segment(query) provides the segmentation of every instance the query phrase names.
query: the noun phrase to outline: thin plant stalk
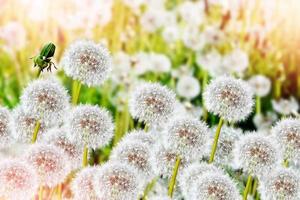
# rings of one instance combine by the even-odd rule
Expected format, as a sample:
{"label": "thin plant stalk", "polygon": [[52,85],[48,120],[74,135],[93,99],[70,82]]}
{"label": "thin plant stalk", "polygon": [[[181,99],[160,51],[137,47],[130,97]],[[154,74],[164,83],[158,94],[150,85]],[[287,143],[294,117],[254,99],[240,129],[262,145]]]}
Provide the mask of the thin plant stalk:
{"label": "thin plant stalk", "polygon": [[252,192],[251,192],[254,198],[255,194],[256,195],[258,184],[258,179],[256,179],[258,178],[254,179],[253,187],[252,188]]}
{"label": "thin plant stalk", "polygon": [[72,95],[72,104],[75,105],[79,102],[78,101],[80,93],[81,87],[81,83],[74,80],[73,82]]}
{"label": "thin plant stalk", "polygon": [[143,193],[143,195],[141,199],[142,200],[147,200],[147,196],[149,193],[154,187],[158,179],[158,177],[156,177],[150,181],[147,185]]}
{"label": "thin plant stalk", "polygon": [[256,114],[261,114],[261,98],[258,96],[256,96]]}
{"label": "thin plant stalk", "polygon": [[39,130],[40,130],[41,123],[38,121],[37,121],[35,126],[32,138],[32,141],[30,142],[35,143],[36,142]]}
{"label": "thin plant stalk", "polygon": [[43,200],[43,186],[40,186],[39,190],[38,197],[39,200]]}
{"label": "thin plant stalk", "polygon": [[39,68],[37,73],[36,78],[39,78],[41,74],[42,70],[43,69]]}
{"label": "thin plant stalk", "polygon": [[219,138],[222,126],[223,126],[224,121],[221,117],[219,121],[219,122],[215,135],[214,139],[214,143],[213,143],[211,152],[209,160],[209,163],[212,163],[214,160],[215,155],[217,148]]}
{"label": "thin plant stalk", "polygon": [[86,167],[88,164],[88,149],[87,145],[84,146],[83,155],[83,159],[82,163],[83,167]]}
{"label": "thin plant stalk", "polygon": [[58,200],[62,200],[62,183],[60,183],[57,187],[57,192]]}
{"label": "thin plant stalk", "polygon": [[169,183],[168,192],[168,196],[172,197],[171,198],[173,197],[174,189],[175,185],[178,172],[181,161],[181,160],[180,156],[177,156],[175,164],[171,178]]}
{"label": "thin plant stalk", "polygon": [[283,163],[283,165],[286,169],[289,165],[289,163],[288,159],[285,159]]}
{"label": "thin plant stalk", "polygon": [[250,188],[250,187],[252,183],[252,177],[253,176],[249,175],[247,181],[245,189],[243,193],[243,200],[247,200],[248,195]]}

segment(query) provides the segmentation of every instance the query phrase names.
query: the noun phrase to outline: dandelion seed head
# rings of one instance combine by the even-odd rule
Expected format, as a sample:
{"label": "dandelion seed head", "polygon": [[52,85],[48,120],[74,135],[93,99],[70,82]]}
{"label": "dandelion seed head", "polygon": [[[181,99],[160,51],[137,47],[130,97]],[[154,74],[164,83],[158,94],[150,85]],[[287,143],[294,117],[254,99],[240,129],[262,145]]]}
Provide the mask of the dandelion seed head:
{"label": "dandelion seed head", "polygon": [[37,176],[31,166],[24,162],[19,161],[15,160],[5,160],[0,163],[0,196],[5,198],[6,199],[24,199],[28,200],[33,198],[33,196],[37,190],[38,189],[38,185]]}
{"label": "dandelion seed head", "polygon": [[134,91],[131,97],[129,102],[130,112],[133,117],[150,124],[156,124],[165,122],[171,116],[174,109],[175,101],[175,93],[168,89],[168,88],[157,83],[144,83],[137,87]]}
{"label": "dandelion seed head", "polygon": [[99,169],[98,167],[87,167],[83,169],[78,173],[77,173],[75,178],[74,179],[71,184],[71,188],[74,195],[74,199],[77,200],[100,200],[96,195],[95,193],[93,181],[94,181],[94,175],[98,173]]}
{"label": "dandelion seed head", "polygon": [[149,147],[154,145],[156,141],[156,136],[155,132],[146,132],[142,130],[134,130],[125,135],[125,136],[122,140],[122,142],[129,141],[139,142],[143,144],[148,145]]}
{"label": "dandelion seed head", "polygon": [[227,176],[219,173],[211,172],[207,172],[196,181],[192,187],[191,198],[189,199],[208,200],[206,199],[221,200],[237,200],[241,199],[241,198],[234,182]]}
{"label": "dandelion seed head", "polygon": [[112,117],[108,111],[98,106],[86,105],[80,105],[75,107],[70,115],[68,120],[69,122],[68,127],[72,136],[77,142],[81,142],[92,148],[97,148],[105,146],[109,143],[113,136],[114,125],[112,121]]}
{"label": "dandelion seed head", "polygon": [[184,156],[187,155],[197,155],[199,158],[204,152],[206,142],[207,144],[209,129],[205,123],[197,119],[186,117],[181,117],[170,121],[168,124],[164,134],[165,138],[166,145],[171,147],[175,149],[179,154]]}
{"label": "dandelion seed head", "polygon": [[187,99],[192,99],[199,95],[200,91],[200,85],[197,79],[191,76],[182,76],[184,77],[180,77],[177,83],[176,90],[178,94],[179,95]]}
{"label": "dandelion seed head", "polygon": [[151,158],[151,152],[148,146],[148,145],[140,143],[136,141],[125,141],[127,142],[123,142],[119,143],[117,147],[115,147],[112,153],[111,158],[112,160],[127,164],[135,168],[139,173],[144,175],[145,179],[148,180],[152,179],[154,175],[152,167]]}
{"label": "dandelion seed head", "polygon": [[300,162],[300,120],[295,118],[288,118],[280,121],[273,127],[271,132],[273,134],[284,151],[284,158],[286,159],[290,159],[290,161]]}
{"label": "dandelion seed head", "polygon": [[11,122],[11,116],[10,112],[7,108],[1,107],[0,108],[0,134],[1,144],[0,146],[7,145],[8,142],[10,141],[12,133]]}
{"label": "dandelion seed head", "polygon": [[112,67],[112,59],[109,52],[107,48],[100,44],[97,44],[91,41],[87,41],[81,40],[82,41],[77,41],[71,44],[64,54],[62,60],[62,65],[64,70],[66,74],[76,80],[78,80],[89,86],[96,86],[100,85],[107,79]]}
{"label": "dandelion seed head", "polygon": [[283,199],[292,200],[296,200],[300,198],[300,178],[299,174],[295,171],[291,169],[279,168],[274,171],[263,179],[262,183],[260,185],[259,191],[261,192],[262,196],[263,199],[270,200],[278,200]]}
{"label": "dandelion seed head", "polygon": [[137,199],[138,195],[141,191],[138,174],[136,170],[128,165],[119,163],[109,162],[103,165],[102,165],[99,171],[95,176],[94,183],[94,187],[96,194],[99,199],[122,200],[133,199]]}
{"label": "dandelion seed head", "polygon": [[209,112],[211,112],[217,115],[230,122],[236,122],[240,121],[245,120],[252,111],[253,104],[253,93],[251,89],[246,82],[239,79],[232,78],[232,77],[223,76],[217,78],[210,83],[206,88],[203,94],[204,101],[205,105]]}
{"label": "dandelion seed head", "polygon": [[40,144],[34,144],[29,150],[26,155],[25,158],[28,163],[30,163],[38,174],[39,184],[51,187],[63,182],[70,170],[68,159],[64,151],[52,145]]}
{"label": "dandelion seed head", "polygon": [[50,79],[36,80],[32,82],[25,88],[21,97],[21,101],[22,107],[26,113],[31,113],[31,115],[40,120],[51,125],[56,125],[62,123],[64,114],[68,111],[69,107],[69,97],[65,89],[57,80],[48,78]]}
{"label": "dandelion seed head", "polygon": [[270,79],[263,75],[255,75],[257,76],[252,76],[248,81],[248,82],[253,89],[255,94],[260,97],[264,97],[264,96],[268,95],[271,89],[271,83]]}
{"label": "dandelion seed head", "polygon": [[278,165],[280,161],[282,161],[281,149],[275,140],[275,139],[269,136],[265,136],[260,133],[250,133],[240,137],[240,139],[235,146],[234,153],[234,161],[237,167],[241,167],[242,168],[249,173],[255,175],[261,175],[268,172]]}

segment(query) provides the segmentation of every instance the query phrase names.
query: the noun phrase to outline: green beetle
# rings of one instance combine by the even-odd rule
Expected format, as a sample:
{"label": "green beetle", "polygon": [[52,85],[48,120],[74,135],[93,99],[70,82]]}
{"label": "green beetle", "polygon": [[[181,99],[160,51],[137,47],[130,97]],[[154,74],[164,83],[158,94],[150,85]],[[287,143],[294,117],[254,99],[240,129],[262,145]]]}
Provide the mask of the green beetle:
{"label": "green beetle", "polygon": [[57,69],[55,65],[51,60],[54,55],[55,51],[56,48],[54,44],[50,42],[51,43],[46,44],[42,49],[39,55],[32,57],[34,63],[34,67],[39,67],[41,72],[45,69],[46,69],[51,72],[51,68],[52,66],[56,69]]}

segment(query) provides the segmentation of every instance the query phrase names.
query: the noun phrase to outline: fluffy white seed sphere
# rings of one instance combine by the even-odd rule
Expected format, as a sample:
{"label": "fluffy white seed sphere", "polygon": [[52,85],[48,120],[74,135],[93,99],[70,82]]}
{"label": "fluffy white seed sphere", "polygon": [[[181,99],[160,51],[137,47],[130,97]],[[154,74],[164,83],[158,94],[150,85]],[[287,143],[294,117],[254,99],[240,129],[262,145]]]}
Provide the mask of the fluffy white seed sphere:
{"label": "fluffy white seed sphere", "polygon": [[76,141],[81,142],[89,147],[94,148],[103,147],[109,143],[113,136],[114,125],[112,121],[112,117],[108,111],[98,106],[86,105],[80,105],[75,107],[71,113],[69,117],[68,122],[69,129],[68,129],[73,136]]}
{"label": "fluffy white seed sphere", "polygon": [[0,147],[6,146],[11,139],[12,132],[11,125],[11,116],[10,112],[7,108],[1,107],[0,108],[0,141],[1,139]]}
{"label": "fluffy white seed sphere", "polygon": [[186,98],[187,99],[192,99],[197,96],[199,95],[200,91],[200,86],[199,81],[195,78],[191,76],[182,76],[184,77],[180,77],[177,83],[176,88],[177,93],[182,97]]}
{"label": "fluffy white seed sphere", "polygon": [[174,109],[175,101],[175,93],[168,89],[168,88],[157,83],[144,83],[137,87],[132,94],[130,100],[129,104],[130,108],[130,112],[133,117],[150,124],[159,124],[166,121],[172,114]]}
{"label": "fluffy white seed sphere", "polygon": [[290,160],[288,161],[300,162],[300,120],[295,118],[288,118],[280,121],[272,128],[272,133],[277,140],[279,144],[280,144],[284,151],[284,158]]}
{"label": "fluffy white seed sphere", "polygon": [[262,195],[262,199],[269,200],[279,200],[283,199],[290,200],[296,200],[300,199],[300,178],[299,173],[291,169],[288,169],[280,168],[273,171],[266,176],[262,179],[259,190],[260,191]]}
{"label": "fluffy white seed sphere", "polygon": [[227,176],[220,173],[211,172],[207,172],[196,181],[192,187],[190,195],[191,195],[189,199],[206,200],[210,199],[217,200],[240,200],[242,199],[236,187],[236,184]]}
{"label": "fluffy white seed sphere", "polygon": [[30,148],[25,157],[26,161],[32,165],[35,170],[38,174],[38,180],[40,185],[44,185],[46,186],[53,187],[60,183],[62,183],[70,171],[69,163],[66,155],[62,150],[57,147],[51,145],[41,144],[35,144]]}
{"label": "fluffy white seed sphere", "polygon": [[32,199],[38,188],[38,183],[37,176],[33,168],[24,162],[22,162],[15,160],[5,160],[0,163],[0,197],[3,197],[4,199],[21,200],[19,199],[27,200]]}
{"label": "fluffy white seed sphere", "polygon": [[46,79],[44,80],[36,80],[32,82],[25,88],[21,97],[21,103],[24,111],[31,114],[45,123],[52,124],[57,124],[62,123],[64,114],[68,111],[69,107],[69,97],[65,89],[57,80],[53,79]]}
{"label": "fluffy white seed sphere", "polygon": [[141,190],[139,181],[139,177],[137,171],[133,168],[128,165],[119,163],[113,163],[109,162],[103,165],[102,165],[99,171],[95,176],[94,183],[94,189],[98,198],[100,199],[119,200],[137,199],[138,195]]}
{"label": "fluffy white seed sphere", "polygon": [[151,152],[148,145],[135,141],[125,141],[127,142],[123,142],[119,143],[117,147],[115,147],[110,158],[114,161],[118,162],[125,163],[133,167],[141,174],[145,177],[145,181],[151,180],[154,176],[151,160]]}
{"label": "fluffy white seed sphere", "polygon": [[65,52],[62,59],[62,65],[64,70],[66,74],[74,79],[78,80],[89,86],[96,86],[100,85],[107,79],[112,67],[112,60],[109,52],[106,47],[102,46],[101,44],[97,44],[91,41],[77,41],[72,43],[69,47]]}
{"label": "fluffy white seed sphere", "polygon": [[186,198],[190,196],[192,187],[199,178],[203,175],[209,172],[221,172],[218,168],[211,164],[204,163],[194,162],[181,171],[182,172],[178,178],[179,178],[179,183],[181,190],[183,194]]}
{"label": "fluffy white seed sphere", "polygon": [[241,137],[235,146],[234,153],[234,157],[235,163],[238,167],[242,168],[249,173],[255,175],[261,175],[267,173],[282,162],[281,150],[279,146],[276,142],[274,138],[270,136],[266,136],[260,133],[250,133]]}
{"label": "fluffy white seed sphere", "polygon": [[171,120],[168,124],[164,134],[165,136],[165,141],[166,145],[176,150],[180,155],[185,156],[195,156],[200,159],[204,152],[205,146],[209,138],[209,129],[205,123],[197,119],[186,117],[182,117]]}
{"label": "fluffy white seed sphere", "polygon": [[25,112],[22,106],[17,106],[12,112],[13,124],[14,130],[13,134],[17,141],[24,143],[30,143],[32,139],[33,134],[37,121],[41,122],[40,123],[40,128],[38,134],[37,141],[38,141],[44,136],[45,132],[49,129],[49,125],[43,121],[40,120],[30,112]]}
{"label": "fluffy white seed sphere", "polygon": [[71,184],[71,188],[74,195],[74,199],[77,200],[99,200],[101,199],[97,197],[95,193],[93,182],[94,182],[94,178],[95,174],[97,174],[99,170],[99,167],[86,167],[78,173],[77,173],[75,178],[74,179]]}
{"label": "fluffy white seed sphere", "polygon": [[248,81],[248,82],[253,89],[255,94],[260,97],[264,97],[264,96],[268,95],[271,89],[271,83],[270,79],[265,76],[261,75],[255,75],[257,76],[252,76]]}
{"label": "fluffy white seed sphere", "polygon": [[146,145],[150,147],[154,145],[156,141],[157,137],[157,134],[154,132],[146,132],[143,130],[136,130],[132,131],[127,134],[123,138],[121,142],[132,141],[141,143]]}
{"label": "fluffy white seed sphere", "polygon": [[67,156],[70,163],[70,166],[72,170],[74,170],[80,167],[82,163],[82,153],[83,145],[82,145],[72,138],[70,138],[70,135],[66,128],[53,128],[46,132],[45,137],[43,140],[44,143],[53,145],[63,150]]}
{"label": "fluffy white seed sphere", "polygon": [[205,91],[203,95],[205,105],[208,111],[220,116],[224,119],[231,122],[236,122],[241,121],[247,118],[250,113],[251,113],[253,105],[253,93],[251,89],[246,82],[239,79],[236,79],[232,77],[223,76],[215,79],[207,86]]}

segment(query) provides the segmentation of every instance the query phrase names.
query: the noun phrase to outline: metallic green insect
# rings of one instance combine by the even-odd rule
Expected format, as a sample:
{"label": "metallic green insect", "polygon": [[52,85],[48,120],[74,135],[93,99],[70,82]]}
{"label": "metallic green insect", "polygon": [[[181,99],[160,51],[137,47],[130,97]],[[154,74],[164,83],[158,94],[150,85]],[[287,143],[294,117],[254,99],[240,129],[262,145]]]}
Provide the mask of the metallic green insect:
{"label": "metallic green insect", "polygon": [[52,66],[56,69],[57,69],[55,65],[51,60],[54,55],[55,51],[55,47],[56,48],[54,44],[50,42],[51,43],[46,44],[42,49],[39,55],[32,57],[34,63],[34,67],[36,67],[36,66],[40,68],[40,72],[42,72],[45,68],[46,70],[51,72],[51,68]]}

